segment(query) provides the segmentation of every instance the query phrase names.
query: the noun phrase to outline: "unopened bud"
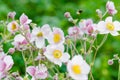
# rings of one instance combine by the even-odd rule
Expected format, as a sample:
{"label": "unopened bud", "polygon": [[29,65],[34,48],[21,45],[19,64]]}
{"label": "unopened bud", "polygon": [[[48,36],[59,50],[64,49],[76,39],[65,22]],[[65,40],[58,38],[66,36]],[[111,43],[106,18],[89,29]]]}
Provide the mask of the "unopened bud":
{"label": "unopened bud", "polygon": [[16,51],[15,50],[14,48],[10,48],[8,52],[11,54],[12,54]]}
{"label": "unopened bud", "polygon": [[69,22],[73,22],[73,18],[71,17],[69,18],[68,19]]}
{"label": "unopened bud", "polygon": [[118,61],[119,65],[120,63],[120,58]]}
{"label": "unopened bud", "polygon": [[10,18],[14,19],[14,18],[16,14],[16,12],[9,12],[8,14],[8,18]]}
{"label": "unopened bud", "polygon": [[120,58],[118,56],[118,55],[119,54],[116,54],[112,56],[116,59]]}
{"label": "unopened bud", "polygon": [[112,59],[110,60],[108,60],[108,64],[111,65],[114,63]]}
{"label": "unopened bud", "polygon": [[96,11],[99,17],[101,18],[102,16],[102,11],[99,9],[96,10]]}
{"label": "unopened bud", "polygon": [[70,12],[65,12],[64,15],[65,18],[70,18],[71,17]]}

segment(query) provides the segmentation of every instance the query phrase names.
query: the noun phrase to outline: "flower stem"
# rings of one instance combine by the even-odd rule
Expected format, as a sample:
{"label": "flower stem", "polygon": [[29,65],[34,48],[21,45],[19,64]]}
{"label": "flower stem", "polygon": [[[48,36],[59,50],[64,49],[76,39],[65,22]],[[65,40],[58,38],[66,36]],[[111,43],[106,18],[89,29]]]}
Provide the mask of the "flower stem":
{"label": "flower stem", "polygon": [[96,36],[92,41],[89,48],[87,52],[87,54],[90,54],[91,50],[96,39]]}
{"label": "flower stem", "polygon": [[26,76],[26,71],[27,65],[25,57],[23,53],[23,50],[22,52],[22,56],[24,61],[25,69],[25,74]]}
{"label": "flower stem", "polygon": [[31,54],[33,65],[35,66],[34,58],[32,49],[29,48],[29,50]]}
{"label": "flower stem", "polygon": [[99,46],[98,44],[98,48],[97,46],[94,57],[92,63],[92,64],[91,68],[94,64],[97,53],[99,49],[105,42],[107,38],[108,34],[106,35],[105,35],[103,39],[100,44]]}
{"label": "flower stem", "polygon": [[71,40],[71,45],[72,45],[77,54],[79,54],[79,53],[75,46],[72,42]]}
{"label": "flower stem", "polygon": [[106,10],[107,11],[103,14],[102,18],[106,15],[108,11]]}
{"label": "flower stem", "polygon": [[120,80],[120,61],[119,63],[119,67],[118,76],[118,80]]}

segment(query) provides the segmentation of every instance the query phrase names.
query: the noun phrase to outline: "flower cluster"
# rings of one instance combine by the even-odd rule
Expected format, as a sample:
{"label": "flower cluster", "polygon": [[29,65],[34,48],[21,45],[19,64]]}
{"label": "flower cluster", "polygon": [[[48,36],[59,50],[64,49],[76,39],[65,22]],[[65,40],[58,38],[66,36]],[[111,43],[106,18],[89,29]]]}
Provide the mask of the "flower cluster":
{"label": "flower cluster", "polygon": [[[68,11],[64,15],[68,20],[74,24],[74,26],[69,27],[68,31],[68,35],[65,36],[63,30],[59,28],[55,27],[50,27],[50,25],[49,24],[45,24],[41,27],[34,23],[33,24],[31,19],[29,19],[27,15],[23,13],[20,17],[19,20],[15,20],[15,16],[16,14],[17,13],[13,12],[8,13],[5,30],[3,31],[7,32],[6,34],[2,33],[0,34],[3,36],[9,35],[6,37],[2,37],[3,41],[0,41],[0,44],[4,43],[8,39],[13,39],[9,41],[12,45],[6,54],[1,50],[0,50],[0,80],[3,79],[7,79],[24,80],[29,80],[27,79],[34,80],[45,79],[58,80],[62,77],[62,79],[69,80],[73,79],[76,80],[88,80],[88,76],[90,72],[90,77],[94,77],[92,75],[92,70],[97,53],[99,49],[103,44],[107,38],[107,36],[109,33],[113,36],[117,36],[119,35],[118,31],[120,31],[120,22],[118,21],[112,21],[112,16],[117,13],[117,11],[114,6],[114,4],[112,1],[108,1],[106,5],[106,10],[105,14],[102,14],[102,11],[98,9],[96,11],[100,20],[98,23],[94,23],[92,19],[81,19],[78,23],[78,19],[74,19]],[[22,76],[17,71],[11,73],[10,70],[14,64],[13,60],[11,56],[12,54],[17,53],[17,51],[21,53],[24,61],[25,69],[24,73],[25,71],[24,77],[20,77]],[[94,44],[96,40],[98,34],[105,34],[105,36],[98,46],[94,46]],[[93,61],[88,63],[87,60],[87,56],[91,55],[93,47],[95,49],[94,58],[93,56]],[[110,14],[111,16],[108,16],[104,21],[103,18],[106,14],[106,13]],[[63,66],[66,70],[64,73],[60,71],[60,70]],[[79,44],[80,48],[81,49],[78,49],[76,44]],[[114,63],[110,60],[109,61],[109,65],[110,64]],[[0,46],[2,50],[3,46]],[[62,74],[65,76],[61,76]],[[11,36],[13,37],[8,37]],[[53,76],[55,77],[50,77]]]}

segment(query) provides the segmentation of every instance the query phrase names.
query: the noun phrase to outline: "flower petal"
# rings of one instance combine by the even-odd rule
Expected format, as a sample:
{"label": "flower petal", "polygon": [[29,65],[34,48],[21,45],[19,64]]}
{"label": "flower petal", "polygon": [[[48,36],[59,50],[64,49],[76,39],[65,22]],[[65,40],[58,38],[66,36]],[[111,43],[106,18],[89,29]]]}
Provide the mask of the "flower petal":
{"label": "flower petal", "polygon": [[63,53],[62,59],[61,57],[62,62],[67,62],[69,60],[70,56],[68,53]]}
{"label": "flower petal", "polygon": [[37,48],[43,48],[45,46],[45,42],[44,38],[38,38],[40,39],[36,39],[35,43]]}
{"label": "flower petal", "polygon": [[0,72],[3,72],[5,70],[6,66],[6,65],[1,59],[0,62]]}
{"label": "flower petal", "polygon": [[112,17],[110,16],[106,18],[105,21],[106,22],[112,22]]}
{"label": "flower petal", "polygon": [[28,74],[31,75],[32,77],[35,76],[36,68],[33,66],[29,66],[28,68],[27,66],[26,72],[30,73]]}
{"label": "flower petal", "polygon": [[5,62],[6,66],[6,70],[10,70],[12,67],[14,63],[12,57],[10,56],[6,56],[3,61]]}
{"label": "flower petal", "polygon": [[116,31],[111,32],[109,33],[114,36],[118,36],[120,34]]}

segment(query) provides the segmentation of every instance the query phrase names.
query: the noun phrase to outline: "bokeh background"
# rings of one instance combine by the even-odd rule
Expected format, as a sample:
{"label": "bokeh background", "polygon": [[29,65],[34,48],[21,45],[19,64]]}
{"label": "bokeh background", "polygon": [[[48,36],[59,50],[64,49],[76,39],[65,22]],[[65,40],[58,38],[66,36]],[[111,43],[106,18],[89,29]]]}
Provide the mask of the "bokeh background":
{"label": "bokeh background", "polygon": [[[0,20],[6,20],[7,16],[7,13],[11,11],[15,11],[17,13],[16,18],[16,19],[20,19],[19,18],[22,13],[24,13],[29,16],[29,18],[33,20],[33,22],[38,24],[38,26],[42,26],[42,25],[47,23],[54,27],[55,26],[62,28],[65,33],[66,36],[68,27],[73,26],[74,25],[69,22],[68,22],[66,18],[64,18],[64,13],[67,11],[69,11],[73,17],[73,18],[84,19],[91,18],[96,24],[99,20],[99,19],[96,13],[96,9],[101,9],[104,13],[106,9],[107,8],[105,8],[107,0],[0,0]],[[112,58],[114,54],[120,54],[120,36],[114,37],[110,35],[109,35],[107,40],[100,50],[98,52],[93,72],[93,77],[94,75],[95,80],[117,80],[118,68],[118,64],[116,60],[114,63],[114,65],[110,66],[108,64],[108,60]],[[17,70],[17,69],[22,73],[24,69],[22,68],[23,66],[23,62],[20,54],[14,55],[14,56],[16,64],[15,63],[14,69]],[[118,12],[114,17],[113,19],[116,20],[120,21],[120,0],[113,0],[114,3]],[[79,15],[76,14],[76,13],[80,8],[84,12]],[[6,44],[3,46],[8,47],[9,47],[8,43],[6,46]],[[99,36],[99,40],[101,37],[103,36]],[[105,15],[108,16],[110,15]]]}

